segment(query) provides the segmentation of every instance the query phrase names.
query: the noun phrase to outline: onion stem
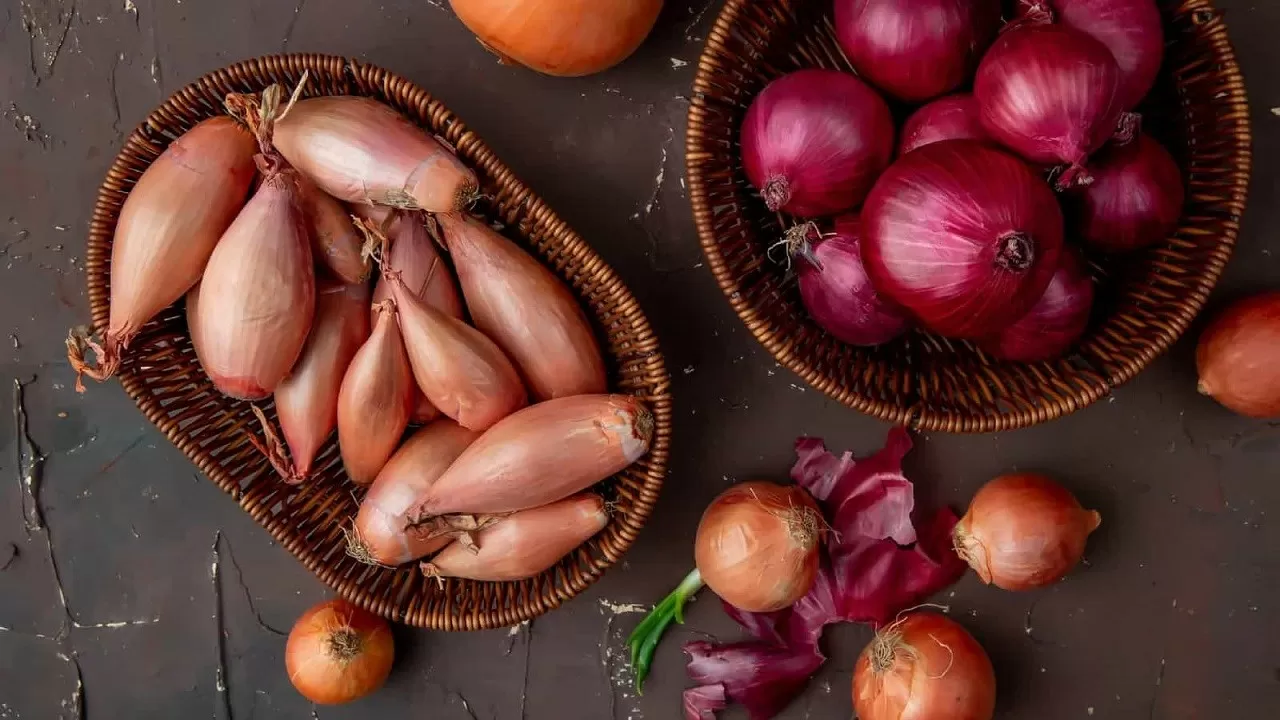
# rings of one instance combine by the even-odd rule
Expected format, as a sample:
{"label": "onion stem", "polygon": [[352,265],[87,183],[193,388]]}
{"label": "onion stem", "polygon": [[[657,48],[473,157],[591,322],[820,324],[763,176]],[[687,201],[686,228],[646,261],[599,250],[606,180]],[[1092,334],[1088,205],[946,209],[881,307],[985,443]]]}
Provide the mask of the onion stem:
{"label": "onion stem", "polygon": [[704,584],[700,571],[695,568],[681,582],[676,588],[649,613],[633,631],[628,639],[627,644],[631,652],[631,663],[634,671],[637,694],[642,694],[643,683],[648,674],[657,645],[665,631],[673,621],[684,624],[683,610],[686,603],[703,588]]}

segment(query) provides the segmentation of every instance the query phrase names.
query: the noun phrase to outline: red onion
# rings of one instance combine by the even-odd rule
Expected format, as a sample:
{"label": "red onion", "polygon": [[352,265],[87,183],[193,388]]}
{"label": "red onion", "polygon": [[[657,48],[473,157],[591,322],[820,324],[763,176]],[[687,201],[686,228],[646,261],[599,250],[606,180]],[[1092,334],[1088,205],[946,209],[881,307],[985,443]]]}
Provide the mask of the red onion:
{"label": "red onion", "polygon": [[898,151],[901,155],[928,144],[951,139],[989,140],[989,136],[982,126],[976,100],[971,94],[964,93],[943,97],[920,108],[910,115],[903,126]]}
{"label": "red onion", "polygon": [[1060,189],[1092,181],[1083,166],[1087,156],[1098,149],[1114,134],[1123,109],[1118,96],[1119,70],[1107,46],[1086,34],[1070,27],[1026,21],[1004,32],[984,58],[977,72],[974,90],[984,127],[995,139],[1031,161],[1044,164],[1065,163],[1070,166],[1057,178]]}
{"label": "red onion", "polygon": [[953,90],[970,78],[982,55],[994,38],[1000,23],[1000,0],[835,0],[834,21],[837,40],[860,76],[894,97],[909,102],[921,102]]}
{"label": "red onion", "polygon": [[982,347],[996,357],[1010,361],[1031,362],[1046,360],[1061,356],[1082,336],[1087,325],[1094,295],[1093,282],[1077,252],[1066,247],[1060,257],[1059,266],[1041,298],[1028,313],[997,335],[981,343]]}
{"label": "red onion", "polygon": [[893,151],[894,125],[888,108],[883,99],[857,77],[831,70],[811,69],[794,72],[770,83],[750,105],[741,132],[742,158],[748,179],[761,192],[768,209],[805,217],[831,215],[854,208],[861,203],[877,176],[890,162]]}
{"label": "red onion", "polygon": [[1108,47],[1117,63],[1120,83],[1119,100],[1123,109],[1128,110],[1139,104],[1153,86],[1163,58],[1164,42],[1162,23],[1159,10],[1153,0],[1021,0],[1020,14],[1051,11],[1061,24],[1077,29],[1095,38]]}
{"label": "red onion", "polygon": [[863,211],[862,257],[876,289],[886,298],[907,309],[932,330],[955,338],[979,338],[991,335],[1025,314],[1043,293],[1056,269],[1063,242],[1063,220],[1054,192],[1027,165],[1011,155],[972,140],[951,140],[928,145],[902,157],[884,173],[870,194]]}
{"label": "red onion", "polygon": [[1148,135],[1140,134],[1133,142],[1107,145],[1090,163],[1095,182],[1079,192],[1076,219],[1082,239],[1091,246],[1106,252],[1124,252],[1149,246],[1166,238],[1177,227],[1185,198],[1180,169],[1166,149]]}
{"label": "red onion", "polygon": [[863,265],[859,245],[861,226],[857,216],[849,215],[836,220],[835,232],[811,243],[809,235],[812,225],[793,228],[791,233],[802,301],[806,309],[818,324],[843,342],[855,345],[870,346],[885,343],[904,333],[909,323],[904,312],[883,300],[875,291]]}

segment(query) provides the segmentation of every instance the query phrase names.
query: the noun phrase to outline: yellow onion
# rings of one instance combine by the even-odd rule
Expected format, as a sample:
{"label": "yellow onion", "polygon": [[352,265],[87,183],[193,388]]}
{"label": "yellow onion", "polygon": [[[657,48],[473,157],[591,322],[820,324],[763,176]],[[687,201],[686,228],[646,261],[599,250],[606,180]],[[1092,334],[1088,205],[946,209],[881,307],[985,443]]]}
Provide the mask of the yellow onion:
{"label": "yellow onion", "polygon": [[299,618],[290,632],[285,649],[285,664],[291,682],[304,697],[317,704],[332,705],[350,702],[370,694],[383,685],[390,673],[394,659],[394,642],[390,627],[385,620],[341,598],[335,598],[312,607]]}
{"label": "yellow onion", "polygon": [[304,181],[303,186],[306,216],[309,221],[316,261],[324,265],[334,277],[348,284],[362,283],[368,278],[370,267],[368,259],[362,255],[363,238],[355,227],[347,210],[339,201],[325,193],[309,181]]}
{"label": "yellow onion", "polygon": [[662,0],[449,0],[454,12],[484,46],[506,60],[511,60],[545,74],[559,76],[581,76],[601,71],[620,63],[635,51],[652,29],[662,7]]}
{"label": "yellow onion", "polygon": [[587,317],[570,289],[537,260],[482,222],[458,213],[437,216],[443,231],[443,241],[454,264],[474,325],[497,343],[517,366],[535,401],[575,395],[603,393],[606,389],[604,361]]}
{"label": "yellow onion", "polygon": [[450,150],[388,106],[370,98],[347,96],[328,96],[299,101],[275,123],[273,141],[277,151],[328,194],[344,202],[382,205],[435,212],[449,212],[467,207],[478,195],[478,179]]}
{"label": "yellow onion", "polygon": [[428,562],[421,563],[422,572],[429,577],[457,577],[480,581],[514,581],[534,576],[546,570],[606,526],[609,518],[603,501],[598,495],[586,494],[515,513],[477,532],[474,540],[475,546],[456,540]]}
{"label": "yellow onion", "polygon": [[263,399],[272,393],[297,361],[312,324],[315,305],[315,281],[309,235],[303,218],[298,179],[292,169],[276,167],[271,159],[258,156],[266,175],[260,186],[221,238],[207,264],[201,282],[197,320],[201,331],[193,340],[200,363],[217,388],[230,397],[247,400]]}
{"label": "yellow onion", "polygon": [[704,582],[725,601],[742,610],[750,612],[770,612],[788,607],[808,592],[818,572],[820,538],[824,522],[817,504],[805,490],[797,486],[783,486],[761,480],[734,485],[716,498],[705,511],[698,528],[695,544],[695,562]]}
{"label": "yellow onion", "polygon": [[[229,117],[217,117],[201,122],[173,142],[147,169],[129,193],[121,209],[112,244],[109,326],[100,343],[75,334],[68,338],[68,357],[77,374],[77,389],[83,391],[80,376],[86,374],[99,381],[109,378],[118,368],[122,353],[144,324],[191,289],[198,282],[217,243],[243,205],[255,174],[254,157],[256,150],[254,138]],[[98,367],[88,367],[83,356],[86,347],[96,351]]]}
{"label": "yellow onion", "polygon": [[407,426],[413,398],[413,382],[397,322],[394,302],[386,302],[379,305],[379,315],[370,336],[352,360],[343,379],[338,398],[337,425],[340,451],[347,472],[353,482],[363,485],[372,483],[398,445]]}
{"label": "yellow onion", "polygon": [[441,418],[418,430],[391,456],[361,502],[348,548],[349,554],[366,563],[393,567],[431,554],[448,544],[452,539],[446,535],[431,536],[407,528],[406,514],[418,501],[421,496],[479,435],[458,425],[451,420]]}

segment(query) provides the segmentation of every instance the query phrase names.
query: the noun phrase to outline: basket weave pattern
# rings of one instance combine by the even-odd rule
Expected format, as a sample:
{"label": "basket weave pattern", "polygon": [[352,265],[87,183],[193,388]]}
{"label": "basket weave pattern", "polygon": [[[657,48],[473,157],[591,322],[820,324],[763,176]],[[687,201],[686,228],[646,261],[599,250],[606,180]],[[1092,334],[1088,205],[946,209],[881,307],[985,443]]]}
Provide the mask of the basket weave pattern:
{"label": "basket weave pattern", "polygon": [[544,613],[584,590],[628,549],[651,512],[666,473],[671,426],[670,380],[653,331],[635,299],[611,269],[446,108],[412,83],[377,67],[340,57],[296,54],[249,60],[206,75],[173,95],[135,130],[111,167],[99,191],[90,230],[87,257],[88,291],[95,331],[103,334],[108,324],[111,244],[121,205],[138,178],[172,140],[202,120],[221,113],[226,93],[259,92],[274,82],[292,89],[306,70],[311,74],[305,95],[363,95],[387,103],[431,133],[446,139],[478,174],[487,199],[478,210],[555,271],[578,294],[604,343],[611,391],[640,396],[655,414],[655,432],[650,452],[632,467],[597,486],[614,510],[607,528],[544,574],[525,581],[500,583],[426,579],[412,566],[394,569],[366,566],[346,556],[344,531],[357,510],[356,487],[346,477],[332,438],[316,461],[316,476],[298,488],[282,483],[246,436],[259,431],[248,404],[219,395],[200,368],[191,345],[181,301],[148,324],[136,338],[119,371],[120,383],[146,416],[211,479],[312,572],[346,598],[388,619],[435,630],[469,630],[508,626]]}
{"label": "basket weave pattern", "polygon": [[745,325],[779,362],[841,403],[885,421],[950,432],[992,432],[1037,424],[1086,407],[1133,377],[1181,336],[1203,305],[1230,256],[1245,205],[1251,160],[1251,138],[1245,87],[1221,16],[1207,0],[1161,2],[1167,43],[1162,77],[1151,100],[1141,108],[1147,127],[1169,147],[1183,169],[1188,195],[1180,226],[1167,241],[1131,260],[1093,268],[1102,283],[1092,324],[1075,353],[1059,360],[1029,365],[997,362],[967,344],[917,331],[878,349],[846,346],[816,325],[803,309],[793,276],[767,256],[768,247],[781,236],[785,220],[769,213],[742,170],[737,136],[748,105],[770,80],[806,66],[852,70],[833,36],[829,0],[727,0],[699,62],[687,132],[687,172],[695,221],[710,269]]}

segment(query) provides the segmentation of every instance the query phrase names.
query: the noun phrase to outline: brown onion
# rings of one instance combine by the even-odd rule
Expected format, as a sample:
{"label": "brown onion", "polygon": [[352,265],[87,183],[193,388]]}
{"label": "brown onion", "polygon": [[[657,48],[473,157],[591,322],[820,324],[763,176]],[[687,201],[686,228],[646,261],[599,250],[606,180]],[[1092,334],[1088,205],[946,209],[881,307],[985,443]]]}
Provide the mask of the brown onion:
{"label": "brown onion", "polygon": [[[243,205],[255,174],[254,159],[256,148],[253,137],[228,117],[217,117],[201,122],[174,141],[144,172],[126,198],[121,208],[112,243],[109,326],[100,343],[74,333],[68,338],[68,358],[77,374],[76,389],[83,392],[82,374],[101,381],[114,375],[124,352],[143,325],[190,290],[198,282],[217,243]],[[97,354],[98,367],[88,367],[83,355],[87,347]]]}
{"label": "brown onion", "polygon": [[[268,455],[287,482],[296,484],[309,477],[317,452],[336,427],[339,390],[350,361],[371,333],[368,315],[369,291],[366,283],[352,285],[337,285],[321,290],[317,296],[315,317],[310,334],[296,365],[276,389],[274,396],[278,417],[291,462],[271,451]],[[265,425],[270,440],[271,428]]]}
{"label": "brown onion", "polygon": [[460,540],[450,544],[430,561],[421,564],[422,572],[429,577],[457,577],[480,581],[514,581],[534,576],[553,566],[562,558],[604,528],[609,521],[603,500],[598,495],[585,494],[539,507],[517,512],[476,533],[474,548]]}
{"label": "brown onion", "polygon": [[1280,329],[1280,292],[1268,292],[1238,301],[1217,315],[1201,335],[1196,354],[1196,361],[1199,374],[1199,391],[1239,414],[1262,419],[1280,417]]}
{"label": "brown onion", "polygon": [[990,720],[994,715],[996,684],[993,667],[984,649],[961,625],[937,613],[920,612],[908,615],[881,630],[861,654],[855,667],[853,683],[853,705],[859,720]]}
{"label": "brown onion", "polygon": [[291,682],[302,695],[313,702],[328,705],[350,702],[370,694],[383,685],[389,674],[394,660],[394,639],[386,621],[340,598],[335,598],[312,607],[299,618],[290,632],[285,651],[286,668]]}
{"label": "brown onion", "polygon": [[315,283],[309,235],[303,218],[298,179],[292,169],[277,167],[272,159],[259,156],[265,179],[223,235],[210,258],[201,281],[198,324],[202,330],[194,345],[202,366],[220,392],[237,399],[258,400],[271,394],[297,361],[310,329],[315,309]]}
{"label": "brown onion", "polygon": [[415,525],[437,516],[459,513],[489,514],[513,512],[547,504],[581,491],[627,467],[648,450],[654,429],[654,417],[637,398],[623,395],[596,395],[562,398],[533,405],[502,420],[473,443],[427,491],[408,516]]}
{"label": "brown onion", "polygon": [[446,535],[433,536],[406,528],[406,515],[424,493],[469,445],[479,437],[478,433],[463,428],[447,418],[442,418],[418,430],[392,455],[361,502],[348,548],[348,554],[368,564],[395,566],[423,557],[447,545],[452,539]]}
{"label": "brown onion", "polygon": [[437,216],[443,231],[443,241],[453,261],[474,325],[497,343],[518,367],[535,401],[574,395],[603,393],[607,386],[603,359],[596,338],[579,302],[564,283],[529,254],[482,222],[457,213]]}
{"label": "brown onion", "polygon": [[275,124],[274,144],[281,154],[329,195],[344,201],[447,213],[467,207],[478,195],[478,179],[453,153],[389,106],[370,98],[350,96],[326,96],[299,101]]}
{"label": "brown onion", "polygon": [[410,364],[418,386],[429,401],[445,415],[471,430],[484,430],[526,404],[527,393],[510,361],[494,343],[481,332],[436,309],[416,296],[401,280],[396,279],[392,288],[400,316],[400,323]]}
{"label": "brown onion", "polygon": [[695,544],[695,562],[704,582],[727,603],[747,612],[770,612],[786,608],[808,593],[818,573],[820,540],[824,522],[816,502],[803,488],[759,481],[737,484],[723,492],[705,510],[698,528]]}
{"label": "brown onion", "polygon": [[303,181],[305,212],[309,222],[312,235],[313,249],[317,262],[322,263],[335,277],[348,284],[362,283],[368,278],[371,263],[362,255],[363,238],[354,225],[345,207],[335,199],[322,191],[310,181]]}
{"label": "brown onion", "polygon": [[1085,510],[1069,491],[1045,476],[1030,472],[1000,476],[984,485],[971,501],[968,511],[955,527],[953,537],[956,551],[974,570],[984,582],[1008,590],[1025,590],[1047,586],[1061,580],[1082,558],[1088,536],[1099,526],[1102,517],[1095,511]]}
{"label": "brown onion", "polygon": [[395,304],[389,301],[379,305],[379,315],[371,335],[353,358],[343,379],[338,399],[337,426],[340,450],[344,465],[353,482],[363,485],[371,484],[397,447],[407,426],[413,399],[413,381],[397,322]]}

